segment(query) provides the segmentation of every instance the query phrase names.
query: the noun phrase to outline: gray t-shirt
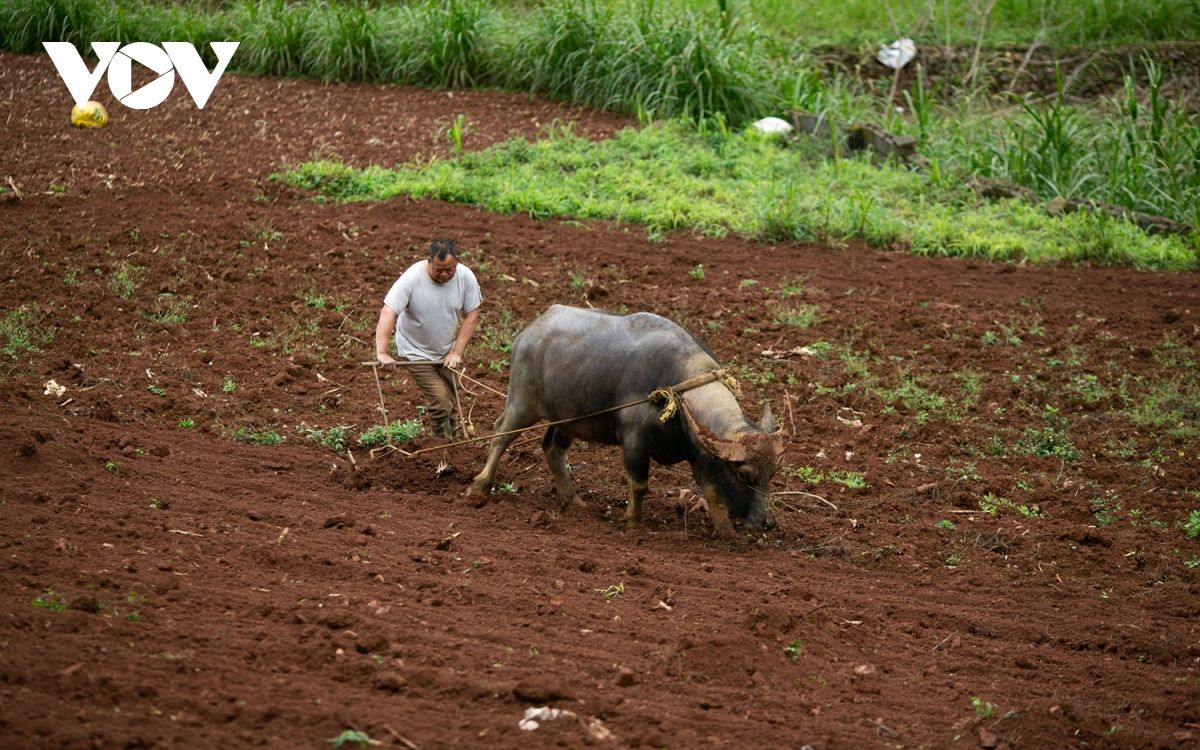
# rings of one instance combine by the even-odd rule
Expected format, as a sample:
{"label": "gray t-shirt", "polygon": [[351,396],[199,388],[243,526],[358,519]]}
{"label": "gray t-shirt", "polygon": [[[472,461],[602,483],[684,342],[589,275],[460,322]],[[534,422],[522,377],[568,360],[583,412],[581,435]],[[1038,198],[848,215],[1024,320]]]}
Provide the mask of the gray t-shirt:
{"label": "gray t-shirt", "polygon": [[383,302],[398,314],[395,340],[398,354],[408,360],[436,360],[444,358],[453,348],[460,316],[475,310],[481,303],[480,289],[476,277],[468,267],[459,264],[453,279],[443,284],[438,284],[431,279],[426,269],[426,261],[422,260],[409,267],[392,286]]}

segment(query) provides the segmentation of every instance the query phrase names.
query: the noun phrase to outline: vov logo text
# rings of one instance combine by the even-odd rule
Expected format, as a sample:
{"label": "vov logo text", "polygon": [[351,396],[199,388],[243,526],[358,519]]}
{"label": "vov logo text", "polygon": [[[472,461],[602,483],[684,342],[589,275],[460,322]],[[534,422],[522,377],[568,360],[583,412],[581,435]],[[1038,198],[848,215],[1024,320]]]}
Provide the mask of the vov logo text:
{"label": "vov logo text", "polygon": [[[106,70],[110,91],[122,104],[135,109],[150,109],[163,102],[173,90],[176,71],[198,107],[203,110],[238,46],[239,42],[215,42],[209,43],[219,62],[210,73],[193,44],[185,42],[165,42],[160,46],[145,42],[135,42],[122,47],[119,42],[93,42],[91,46],[99,62],[91,72],[72,42],[43,42],[44,46],[76,104],[82,107],[88,101]],[[157,74],[157,78],[136,90],[132,91],[132,65],[135,61]]]}

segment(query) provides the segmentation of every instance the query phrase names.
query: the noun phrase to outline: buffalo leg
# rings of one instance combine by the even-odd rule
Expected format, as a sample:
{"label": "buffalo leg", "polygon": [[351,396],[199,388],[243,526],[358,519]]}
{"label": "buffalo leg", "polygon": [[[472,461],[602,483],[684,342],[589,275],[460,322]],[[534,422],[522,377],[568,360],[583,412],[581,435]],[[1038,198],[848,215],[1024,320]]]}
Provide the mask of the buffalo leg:
{"label": "buffalo leg", "polygon": [[560,497],[563,503],[563,510],[569,510],[573,509],[586,510],[586,505],[579,498],[570,479],[565,458],[566,453],[572,443],[573,439],[565,435],[555,427],[549,427],[546,432],[542,441],[543,452],[556,483]]}
{"label": "buffalo leg", "polygon": [[627,475],[629,498],[626,512],[623,518],[623,522],[626,527],[639,527],[644,526],[642,504],[645,495],[648,489],[648,483],[650,464],[649,455],[638,446],[626,444],[624,448],[624,462]]}
{"label": "buffalo leg", "polygon": [[[491,491],[500,458],[508,447],[520,435],[514,434],[497,436],[490,441],[488,458],[484,468],[474,479],[466,492],[468,496],[477,492],[485,495]],[[517,409],[507,409],[494,424],[494,430],[498,433],[525,428],[535,423],[539,417],[526,415],[517,416]]]}

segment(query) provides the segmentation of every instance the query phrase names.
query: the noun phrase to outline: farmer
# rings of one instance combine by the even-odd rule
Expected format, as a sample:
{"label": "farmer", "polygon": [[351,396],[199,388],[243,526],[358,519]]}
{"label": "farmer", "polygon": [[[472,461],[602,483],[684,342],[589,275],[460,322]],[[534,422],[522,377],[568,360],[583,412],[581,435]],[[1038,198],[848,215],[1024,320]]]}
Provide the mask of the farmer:
{"label": "farmer", "polygon": [[388,354],[388,337],[393,334],[398,355],[405,360],[429,363],[409,367],[412,377],[424,395],[433,435],[454,440],[458,417],[457,376],[453,371],[462,369],[462,357],[478,321],[481,298],[478,282],[470,269],[458,263],[458,252],[455,243],[448,239],[435,239],[429,246],[427,259],[413,264],[397,280],[386,295],[381,309],[375,337],[377,360],[387,369],[394,369],[396,361]]}

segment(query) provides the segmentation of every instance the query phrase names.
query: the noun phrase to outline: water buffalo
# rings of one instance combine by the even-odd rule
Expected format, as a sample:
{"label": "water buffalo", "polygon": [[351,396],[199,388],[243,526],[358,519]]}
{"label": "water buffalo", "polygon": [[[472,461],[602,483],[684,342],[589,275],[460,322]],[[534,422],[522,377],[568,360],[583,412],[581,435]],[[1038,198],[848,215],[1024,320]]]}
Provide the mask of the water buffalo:
{"label": "water buffalo", "polygon": [[[687,460],[708,505],[716,536],[729,537],[733,533],[729,516],[741,520],[747,528],[771,529],[777,525],[768,501],[769,484],[787,441],[782,431],[775,432],[769,408],[760,426],[746,416],[727,387],[717,380],[684,392],[673,417],[662,421],[663,404],[645,403],[548,428],[541,444],[566,509],[583,506],[568,476],[565,453],[574,440],[622,445],[630,499],[624,518],[626,525],[642,525],[642,501],[648,486],[650,459],[668,465]],[[713,353],[677,324],[649,312],[623,315],[555,305],[516,336],[511,353],[510,385],[504,412],[494,425],[497,433],[528,427],[543,419],[554,421],[587,415],[646,397],[660,387],[669,387],[720,368]],[[501,435],[491,441],[487,464],[466,492],[491,492],[499,459],[517,435]]]}

